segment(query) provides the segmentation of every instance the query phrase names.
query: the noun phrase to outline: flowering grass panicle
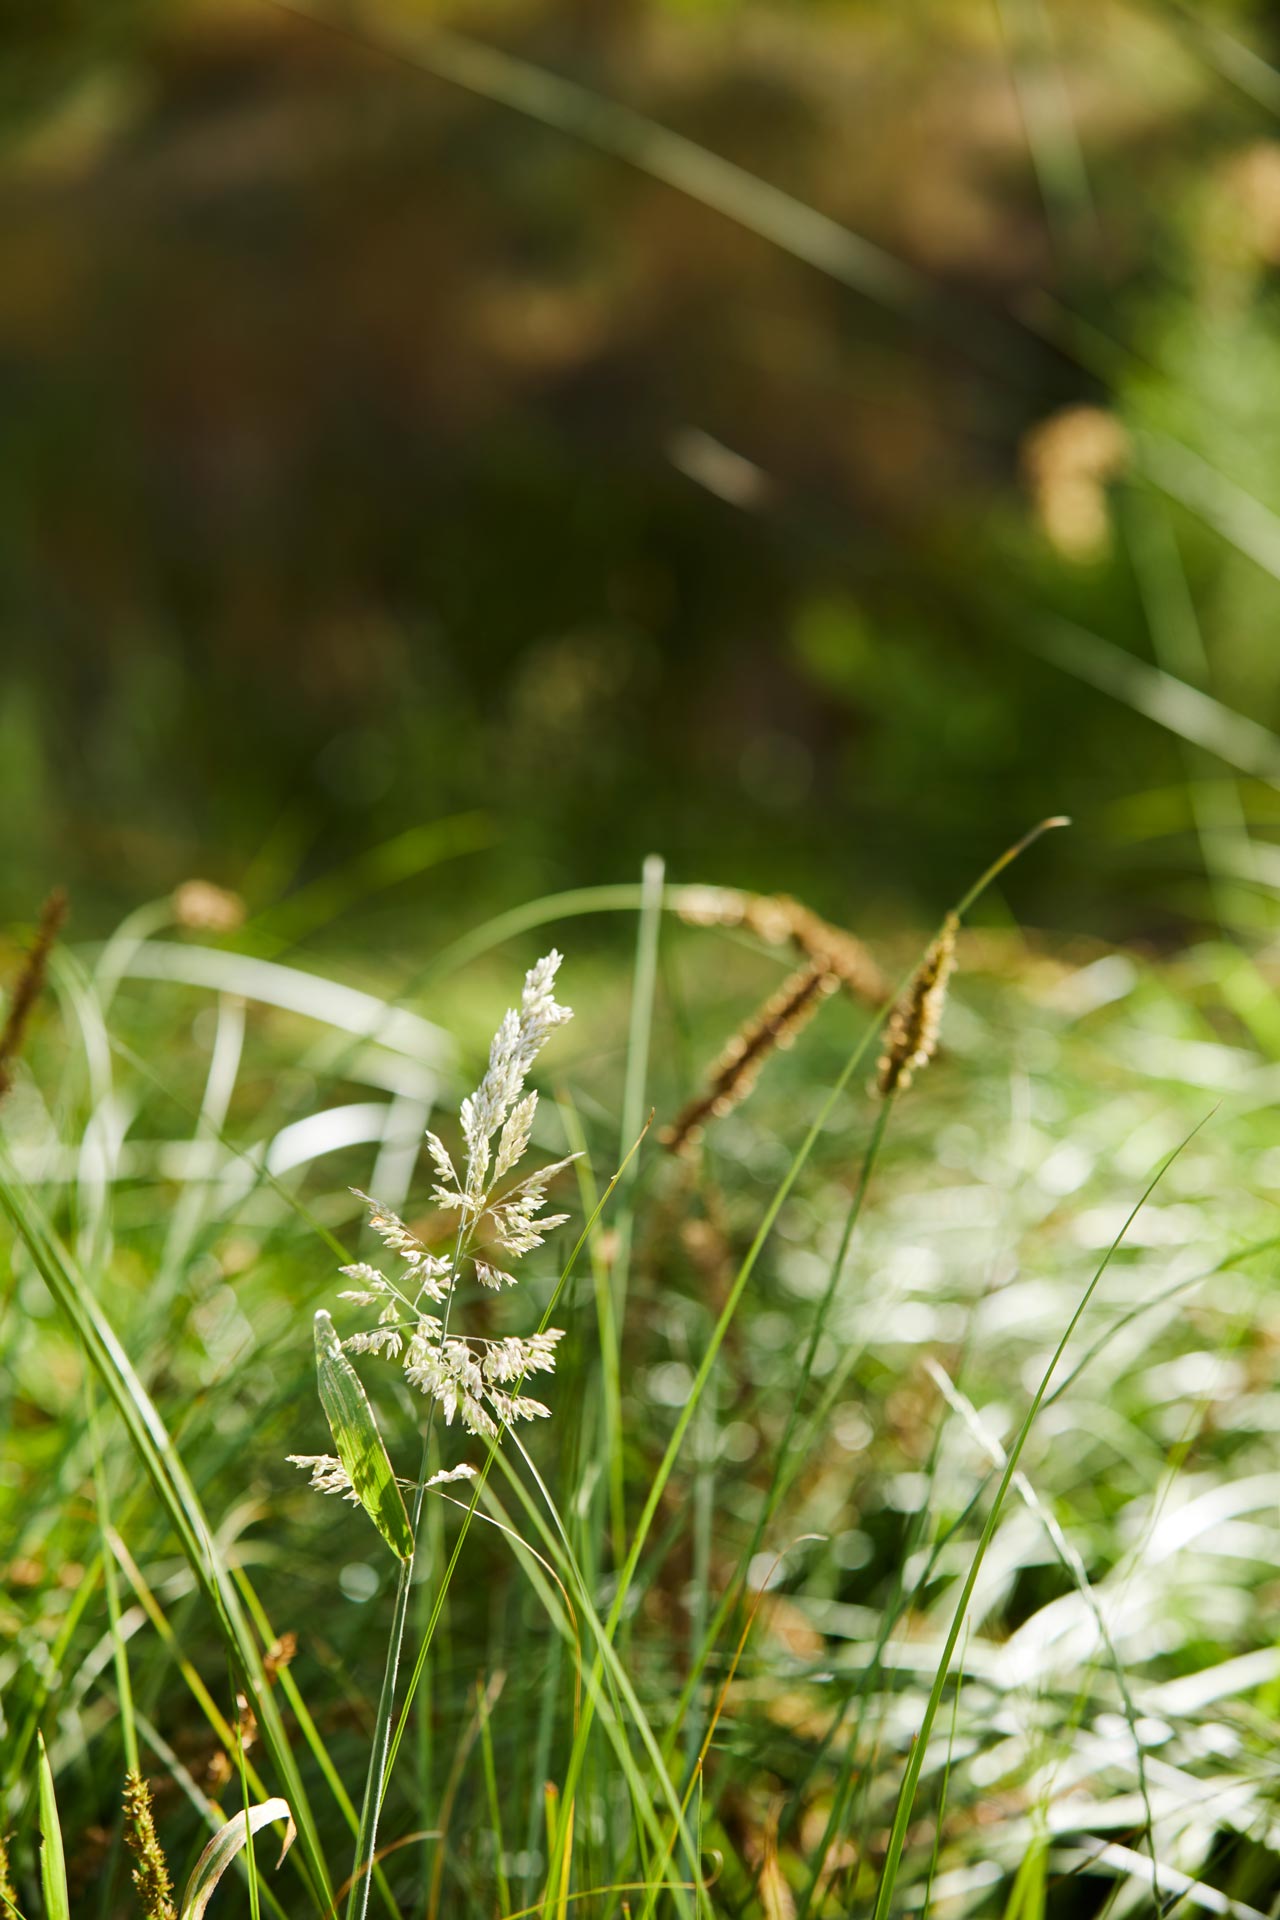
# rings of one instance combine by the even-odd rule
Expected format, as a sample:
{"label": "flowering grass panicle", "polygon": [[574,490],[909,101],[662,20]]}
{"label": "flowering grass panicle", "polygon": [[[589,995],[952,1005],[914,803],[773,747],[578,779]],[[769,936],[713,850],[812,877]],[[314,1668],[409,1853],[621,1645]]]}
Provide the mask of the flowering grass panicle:
{"label": "flowering grass panicle", "polygon": [[[493,1040],[481,1086],[462,1102],[460,1117],[467,1159],[461,1176],[440,1137],[428,1131],[425,1142],[437,1177],[432,1196],[438,1207],[457,1213],[457,1227],[450,1253],[433,1252],[394,1212],[360,1190],[373,1230],[401,1265],[393,1277],[368,1262],[352,1263],[341,1270],[353,1284],[339,1296],[360,1307],[379,1307],[376,1325],[345,1340],[348,1353],[371,1354],[400,1364],[407,1381],[439,1409],[447,1426],[456,1421],[471,1434],[491,1441],[512,1421],[548,1417],[546,1404],[519,1391],[528,1374],[553,1371],[561,1331],[549,1328],[526,1339],[459,1334],[450,1324],[458,1285],[468,1275],[486,1290],[501,1290],[518,1284],[511,1268],[569,1216],[543,1213],[550,1182],[576,1155],[510,1182],[530,1145],[539,1096],[523,1088],[527,1074],[552,1033],[571,1018],[571,1010],[556,1003],[553,988],[562,956],[553,951],[527,973],[520,1009],[508,1010]],[[310,1472],[312,1488],[357,1499],[343,1464],[331,1456],[296,1455],[291,1461]],[[433,1477],[430,1486],[468,1476],[472,1470],[464,1466]]]}

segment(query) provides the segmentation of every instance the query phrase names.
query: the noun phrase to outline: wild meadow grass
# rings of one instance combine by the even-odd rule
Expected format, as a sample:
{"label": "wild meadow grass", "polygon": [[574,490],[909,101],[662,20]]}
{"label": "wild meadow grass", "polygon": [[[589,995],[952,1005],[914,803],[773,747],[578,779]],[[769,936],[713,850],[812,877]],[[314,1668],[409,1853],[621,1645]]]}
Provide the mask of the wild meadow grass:
{"label": "wild meadow grass", "polygon": [[[0,1315],[0,1753],[7,1907],[23,1915],[251,1914],[804,1916],[1273,1911],[1280,1886],[1274,1783],[1280,1668],[1273,1618],[1280,1536],[1280,1400],[1274,1390],[1278,1057],[1262,996],[1240,995],[1237,951],[1211,941],[1163,960],[1025,936],[998,919],[946,926],[890,1024],[852,991],[811,991],[804,1028],[776,997],[800,910],[708,913],[709,890],[668,886],[654,861],[641,881],[537,902],[413,963],[317,962],[230,920],[148,908],[102,945],[60,944],[2,1111],[6,1270]],[[484,1284],[505,1189],[543,1166],[557,1232],[521,1234],[520,1287]],[[554,942],[566,955],[555,986],[575,1010],[520,1050],[519,981]],[[660,1136],[699,1095],[733,1032],[753,1071],[668,1150]],[[310,1492],[287,1456],[333,1456],[317,1473],[384,1514]],[[876,954],[888,980],[910,980],[928,937]],[[548,1416],[510,1420],[539,1354]],[[332,1413],[341,1365],[363,1384]],[[136,1783],[146,1781],[162,1885]]]}

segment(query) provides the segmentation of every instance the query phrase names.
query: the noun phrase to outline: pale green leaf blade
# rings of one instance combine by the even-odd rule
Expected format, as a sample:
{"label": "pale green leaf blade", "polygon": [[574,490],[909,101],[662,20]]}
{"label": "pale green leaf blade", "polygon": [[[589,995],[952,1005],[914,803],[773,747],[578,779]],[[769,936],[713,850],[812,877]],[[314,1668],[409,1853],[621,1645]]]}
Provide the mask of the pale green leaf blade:
{"label": "pale green leaf blade", "polygon": [[40,1834],[40,1870],[46,1920],[71,1920],[62,1836],[55,1795],[53,1777],[42,1735],[38,1735],[38,1806]]}
{"label": "pale green leaf blade", "polygon": [[281,1798],[274,1798],[239,1812],[214,1835],[202,1853],[184,1891],[179,1920],[201,1920],[215,1887],[239,1851],[247,1844],[250,1833],[255,1834],[271,1822],[283,1819],[287,1824],[277,1865],[282,1863],[293,1841],[296,1831],[288,1802]]}
{"label": "pale green leaf blade", "polygon": [[404,1502],[369,1402],[354,1367],[344,1352],[329,1314],[321,1309],[314,1317],[319,1392],[339,1458],[364,1509],[393,1551],[404,1561],[413,1556],[413,1538]]}

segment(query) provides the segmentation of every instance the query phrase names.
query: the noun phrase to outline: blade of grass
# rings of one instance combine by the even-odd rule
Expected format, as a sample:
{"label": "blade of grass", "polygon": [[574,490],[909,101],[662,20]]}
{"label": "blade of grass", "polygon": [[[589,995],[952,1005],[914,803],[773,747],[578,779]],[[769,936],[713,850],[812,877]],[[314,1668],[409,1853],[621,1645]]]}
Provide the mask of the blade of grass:
{"label": "blade of grass", "polygon": [[[495,1882],[499,1911],[505,1913],[511,1905],[510,1888],[505,1869],[505,1841],[501,1799],[499,1794],[493,1744],[490,1711],[490,1693],[476,1680],[476,1697],[484,1776],[495,1863]],[[505,1674],[494,1674],[489,1687],[500,1689],[505,1679]]]}
{"label": "blade of grass", "polygon": [[51,1768],[42,1733],[38,1737],[38,1799],[40,1842],[40,1874],[46,1920],[71,1920],[62,1834]]}

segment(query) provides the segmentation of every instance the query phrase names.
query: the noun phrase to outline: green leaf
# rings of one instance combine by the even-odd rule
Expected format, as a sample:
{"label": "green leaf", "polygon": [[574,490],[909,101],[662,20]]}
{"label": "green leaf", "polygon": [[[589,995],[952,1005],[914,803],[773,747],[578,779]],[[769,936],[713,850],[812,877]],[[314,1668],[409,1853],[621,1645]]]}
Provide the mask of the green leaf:
{"label": "green leaf", "polygon": [[288,1802],[281,1798],[275,1798],[236,1813],[212,1838],[201,1855],[184,1891],[179,1920],[201,1920],[216,1885],[236,1855],[247,1843],[249,1836],[273,1821],[284,1820],[287,1825],[277,1866],[282,1863],[295,1836],[295,1827]]}
{"label": "green leaf", "polygon": [[38,1807],[41,1838],[40,1851],[40,1869],[46,1920],[71,1920],[62,1836],[55,1795],[53,1777],[42,1735],[38,1735]]}
{"label": "green leaf", "polygon": [[329,1313],[319,1310],[314,1317],[319,1392],[339,1458],[364,1509],[398,1558],[409,1560],[413,1553],[413,1536],[404,1502],[369,1402],[354,1367],[344,1353]]}

